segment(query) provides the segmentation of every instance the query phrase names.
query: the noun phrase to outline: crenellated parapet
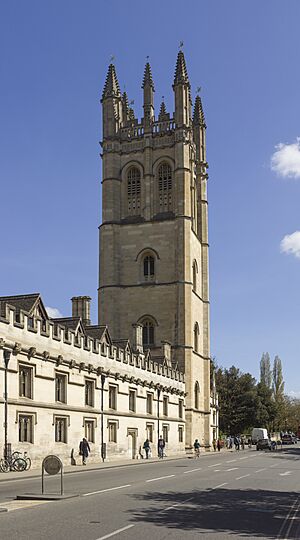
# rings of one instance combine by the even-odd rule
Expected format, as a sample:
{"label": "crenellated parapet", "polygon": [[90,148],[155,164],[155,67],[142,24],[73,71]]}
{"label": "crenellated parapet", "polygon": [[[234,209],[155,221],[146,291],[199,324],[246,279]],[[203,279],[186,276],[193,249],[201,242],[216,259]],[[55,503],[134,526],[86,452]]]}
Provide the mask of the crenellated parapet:
{"label": "crenellated parapet", "polygon": [[65,325],[57,323],[50,319],[44,320],[23,310],[17,311],[16,307],[6,304],[0,318],[0,348],[11,350],[13,355],[24,355],[27,361],[40,360],[53,363],[57,366],[65,366],[72,370],[76,370],[90,374],[101,375],[118,379],[130,379],[134,384],[153,385],[157,388],[172,388],[174,392],[180,395],[184,395],[184,374],[164,363],[159,363],[152,359],[150,351],[136,352],[130,347],[123,348],[112,343],[108,329],[102,330],[102,335],[97,338],[88,335],[89,329],[85,326],[86,334],[82,335],[77,331]]}

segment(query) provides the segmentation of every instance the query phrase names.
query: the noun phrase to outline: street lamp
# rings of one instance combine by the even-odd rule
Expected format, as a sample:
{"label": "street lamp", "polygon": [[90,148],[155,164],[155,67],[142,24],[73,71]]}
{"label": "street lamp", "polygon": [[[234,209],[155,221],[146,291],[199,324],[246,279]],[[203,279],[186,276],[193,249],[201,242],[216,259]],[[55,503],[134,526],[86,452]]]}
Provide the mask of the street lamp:
{"label": "street lamp", "polygon": [[158,448],[158,442],[160,435],[160,393],[161,391],[159,385],[157,388],[157,450]]}
{"label": "street lamp", "polygon": [[8,457],[8,444],[7,440],[8,432],[8,404],[7,383],[7,376],[8,366],[10,359],[11,355],[11,351],[4,349],[3,354],[5,368],[4,377],[4,458],[7,459]]}
{"label": "street lamp", "polygon": [[101,373],[101,454],[102,462],[104,462],[106,457],[106,449],[104,445],[104,393],[105,375]]}

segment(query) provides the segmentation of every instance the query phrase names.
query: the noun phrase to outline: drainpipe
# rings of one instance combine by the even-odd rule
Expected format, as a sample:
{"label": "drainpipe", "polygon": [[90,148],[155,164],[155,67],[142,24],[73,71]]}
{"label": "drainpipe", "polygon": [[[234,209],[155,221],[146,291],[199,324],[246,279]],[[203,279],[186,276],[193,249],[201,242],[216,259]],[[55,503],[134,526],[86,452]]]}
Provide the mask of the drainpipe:
{"label": "drainpipe", "polygon": [[101,454],[102,462],[104,462],[106,457],[106,449],[104,446],[104,393],[105,375],[102,374],[101,377]]}
{"label": "drainpipe", "polygon": [[158,451],[158,442],[160,435],[160,393],[161,391],[159,386],[157,389],[157,453]]}
{"label": "drainpipe", "polygon": [[7,376],[8,366],[10,359],[11,355],[11,351],[5,349],[3,352],[4,363],[5,367],[4,378],[4,433],[4,458],[7,459],[8,457],[8,403],[7,382]]}

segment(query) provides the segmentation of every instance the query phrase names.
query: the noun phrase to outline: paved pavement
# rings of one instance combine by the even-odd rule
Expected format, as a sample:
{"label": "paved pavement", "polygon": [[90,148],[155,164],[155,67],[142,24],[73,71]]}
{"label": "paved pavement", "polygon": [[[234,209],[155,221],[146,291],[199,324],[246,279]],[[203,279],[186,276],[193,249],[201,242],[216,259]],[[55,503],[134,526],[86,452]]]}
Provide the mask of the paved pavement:
{"label": "paved pavement", "polygon": [[[182,459],[140,464],[133,466],[128,464],[118,467],[85,470],[81,473],[71,472],[65,477],[66,491],[80,493],[80,497],[57,502],[35,503],[11,502],[16,493],[36,491],[40,490],[40,479],[34,477],[0,482],[0,506],[6,506],[10,511],[0,514],[0,539],[5,540],[101,540],[112,538],[119,540],[140,539],[162,540],[168,537],[176,540],[201,538],[213,540],[228,539],[234,536],[236,540],[248,538],[293,539],[300,538],[300,448],[294,446],[277,453],[258,452],[250,450],[203,455],[198,459]],[[47,489],[52,492],[58,485],[58,478],[48,478]]]}

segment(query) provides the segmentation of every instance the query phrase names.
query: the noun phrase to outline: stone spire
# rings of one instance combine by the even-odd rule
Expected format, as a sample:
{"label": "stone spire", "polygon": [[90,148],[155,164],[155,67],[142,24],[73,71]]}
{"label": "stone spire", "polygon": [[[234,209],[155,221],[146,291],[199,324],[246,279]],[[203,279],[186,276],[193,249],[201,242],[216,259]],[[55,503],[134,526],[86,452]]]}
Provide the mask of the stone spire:
{"label": "stone spire", "polygon": [[206,129],[206,124],[205,120],[204,111],[203,110],[201,97],[198,94],[196,97],[194,109],[193,120],[193,126],[202,126]]}
{"label": "stone spire", "polygon": [[161,103],[159,115],[158,117],[159,121],[164,121],[169,119],[170,115],[171,114],[167,113],[166,106],[164,100]]}
{"label": "stone spire", "polygon": [[152,88],[154,92],[155,88],[154,90],[154,84],[151,71],[150,63],[148,61],[145,66],[144,73],[144,75],[142,85],[142,89],[143,89],[147,86],[153,87]]}
{"label": "stone spire", "polygon": [[123,122],[126,123],[128,119],[129,115],[129,106],[128,97],[126,91],[124,91],[122,97],[122,110]]}
{"label": "stone spire", "polygon": [[103,138],[112,137],[117,134],[123,122],[122,102],[120,89],[116,73],[115,66],[111,63],[109,66],[101,100],[103,111]]}
{"label": "stone spire", "polygon": [[152,76],[151,69],[148,60],[145,66],[143,80],[142,84],[143,94],[144,123],[145,129],[150,131],[150,126],[154,119],[154,84]]}
{"label": "stone spire", "polygon": [[189,81],[184,54],[183,51],[180,50],[178,54],[177,59],[175,70],[174,81],[174,85],[181,84],[187,84],[189,87]]}
{"label": "stone spire", "polygon": [[178,54],[176,63],[173,87],[174,92],[175,96],[175,122],[177,127],[191,126],[192,120],[191,99],[190,90],[190,86],[186,64],[184,54],[181,49]]}
{"label": "stone spire", "polygon": [[111,63],[109,66],[107,75],[104,87],[102,96],[102,100],[108,97],[116,96],[120,96],[120,89],[116,73],[115,66]]}

